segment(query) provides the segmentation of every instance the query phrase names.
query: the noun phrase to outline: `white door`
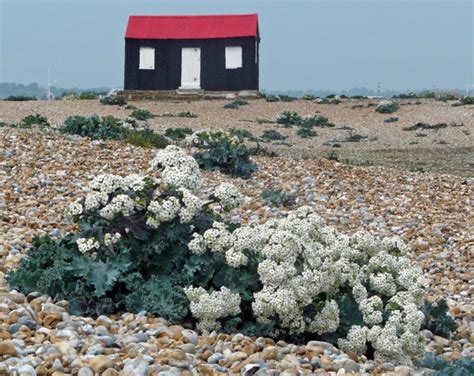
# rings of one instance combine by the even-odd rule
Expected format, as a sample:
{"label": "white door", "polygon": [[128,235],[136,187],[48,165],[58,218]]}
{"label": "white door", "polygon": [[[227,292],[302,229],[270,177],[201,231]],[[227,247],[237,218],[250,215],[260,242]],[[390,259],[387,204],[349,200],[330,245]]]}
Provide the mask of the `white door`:
{"label": "white door", "polygon": [[200,48],[182,48],[182,56],[181,79],[181,89],[200,89],[200,73],[201,69],[200,58]]}

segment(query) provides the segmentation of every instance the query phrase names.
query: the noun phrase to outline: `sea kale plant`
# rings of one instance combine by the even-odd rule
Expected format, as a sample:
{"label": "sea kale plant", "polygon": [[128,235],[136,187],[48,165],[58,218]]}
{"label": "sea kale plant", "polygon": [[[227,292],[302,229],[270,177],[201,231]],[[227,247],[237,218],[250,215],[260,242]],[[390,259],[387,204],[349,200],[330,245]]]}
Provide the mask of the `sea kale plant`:
{"label": "sea kale plant", "polygon": [[196,147],[200,149],[194,156],[200,167],[207,170],[217,170],[235,177],[250,178],[251,174],[257,170],[256,164],[251,161],[250,157],[251,153],[243,141],[236,135],[226,131],[220,130],[214,131],[199,131],[187,137],[186,141],[188,145]]}
{"label": "sea kale plant", "polygon": [[236,186],[222,182],[207,198],[199,195],[202,184],[198,162],[177,146],[168,146],[156,153],[149,176],[134,174],[125,177],[106,174],[95,177],[84,197],[69,206],[68,215],[81,229],[60,239],[40,238],[16,271],[10,273],[8,279],[11,287],[26,293],[38,291],[52,295],[55,299],[69,299],[72,312],[102,314],[125,309],[136,312],[145,310],[175,322],[186,321],[205,331],[221,330],[259,336],[264,335],[293,340],[323,339],[338,344],[342,350],[374,357],[379,360],[408,364],[420,355],[423,344],[420,330],[424,317],[422,310],[425,294],[425,282],[420,269],[413,266],[407,256],[408,249],[399,238],[378,238],[363,231],[348,236],[324,224],[321,218],[308,207],[298,208],[284,217],[272,219],[262,224],[254,222],[237,226],[229,218],[244,199]]}
{"label": "sea kale plant", "polygon": [[392,101],[388,100],[383,100],[376,106],[375,111],[382,114],[390,114],[395,112],[399,109],[399,105],[396,103]]}

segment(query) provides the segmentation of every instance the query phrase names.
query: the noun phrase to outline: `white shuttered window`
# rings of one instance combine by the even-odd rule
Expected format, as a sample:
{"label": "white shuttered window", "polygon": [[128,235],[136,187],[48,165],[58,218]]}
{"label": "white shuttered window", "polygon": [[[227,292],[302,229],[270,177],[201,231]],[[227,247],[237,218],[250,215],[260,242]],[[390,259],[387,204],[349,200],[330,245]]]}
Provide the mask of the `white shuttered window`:
{"label": "white shuttered window", "polygon": [[151,70],[155,69],[155,49],[150,47],[140,47],[139,54],[139,69],[142,70]]}
{"label": "white shuttered window", "polygon": [[232,46],[228,47],[225,47],[225,68],[228,69],[234,69],[241,68],[243,67],[242,56],[242,47],[240,46]]}

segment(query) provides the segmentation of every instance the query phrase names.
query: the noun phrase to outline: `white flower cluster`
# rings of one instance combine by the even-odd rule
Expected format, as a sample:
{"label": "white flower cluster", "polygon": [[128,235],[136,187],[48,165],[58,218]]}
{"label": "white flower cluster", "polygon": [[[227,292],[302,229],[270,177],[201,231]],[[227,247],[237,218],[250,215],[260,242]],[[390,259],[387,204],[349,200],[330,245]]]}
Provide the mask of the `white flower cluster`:
{"label": "white flower cluster", "polygon": [[79,215],[83,213],[83,205],[79,202],[76,201],[76,202],[71,203],[68,207],[66,211],[66,215],[69,217],[73,217],[77,215]]}
{"label": "white flower cluster", "polygon": [[159,151],[152,162],[152,168],[157,169],[161,171],[161,177],[166,185],[177,188],[181,187],[186,188],[193,192],[197,191],[200,187],[201,183],[201,177],[198,164],[195,159],[187,154],[180,148],[174,145],[169,145],[164,149]]}
{"label": "white flower cluster", "polygon": [[135,203],[133,199],[129,195],[125,194],[120,194],[113,197],[111,201],[99,211],[101,216],[108,219],[112,219],[115,215],[120,214],[126,216],[132,214],[135,208]]}
{"label": "white flower cluster", "polygon": [[[303,207],[291,213],[285,218],[271,220],[264,224],[245,225],[230,233],[220,225],[200,235],[196,233],[189,246],[192,252],[203,253],[207,251],[224,253],[228,264],[236,268],[246,264],[251,255],[260,259],[257,271],[262,286],[261,290],[255,293],[252,308],[257,320],[262,323],[278,318],[279,326],[291,333],[311,332],[320,334],[334,332],[339,326],[340,308],[335,300],[325,300],[327,295],[333,295],[349,287],[363,317],[365,326],[353,328],[346,339],[340,340],[340,346],[360,354],[364,353],[368,342],[372,344],[378,358],[406,364],[419,350],[418,346],[409,347],[409,343],[418,343],[420,327],[423,315],[419,309],[423,302],[426,284],[420,269],[413,267],[406,256],[407,248],[399,238],[386,238],[382,240],[367,233],[360,232],[349,237],[324,224],[320,217],[313,213],[310,208]],[[304,314],[304,310],[313,304],[317,313],[311,317]],[[390,341],[384,341],[374,334],[379,330],[390,336]],[[384,317],[384,312],[388,314],[388,322]],[[396,330],[391,329],[396,324]]]}
{"label": "white flower cluster", "polygon": [[99,242],[94,238],[87,238],[89,239],[84,238],[80,238],[76,240],[76,243],[80,252],[85,255],[89,255],[93,257],[95,257],[96,253],[94,252],[90,252],[96,249],[100,246]]}
{"label": "white flower cluster", "polygon": [[201,287],[196,288],[191,285],[183,290],[190,302],[190,309],[192,314],[198,321],[198,328],[201,330],[206,330],[210,331],[219,329],[220,327],[218,320],[230,316],[238,315],[240,312],[240,306],[241,300],[239,295],[231,292],[231,290],[225,287],[221,287],[220,291],[214,291],[209,293]]}
{"label": "white flower cluster", "polygon": [[244,200],[244,198],[239,189],[232,184],[224,182],[217,187],[214,192],[214,196],[218,199],[220,203],[224,208],[226,210],[230,210],[236,208],[242,204]]}
{"label": "white flower cluster", "polygon": [[108,233],[104,235],[104,243],[106,246],[110,246],[118,242],[121,238],[121,234],[120,233],[110,234],[112,233]]}

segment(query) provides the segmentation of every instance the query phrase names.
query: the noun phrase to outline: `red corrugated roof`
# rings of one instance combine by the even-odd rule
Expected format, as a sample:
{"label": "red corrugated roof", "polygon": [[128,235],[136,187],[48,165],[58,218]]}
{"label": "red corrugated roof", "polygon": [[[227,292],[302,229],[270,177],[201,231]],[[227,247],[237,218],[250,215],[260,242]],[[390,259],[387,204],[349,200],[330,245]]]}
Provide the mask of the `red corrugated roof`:
{"label": "red corrugated roof", "polygon": [[130,16],[129,19],[125,37],[131,39],[210,39],[221,38],[253,36],[257,37],[258,31],[258,23],[257,14],[241,14],[237,15],[208,15],[164,16]]}

